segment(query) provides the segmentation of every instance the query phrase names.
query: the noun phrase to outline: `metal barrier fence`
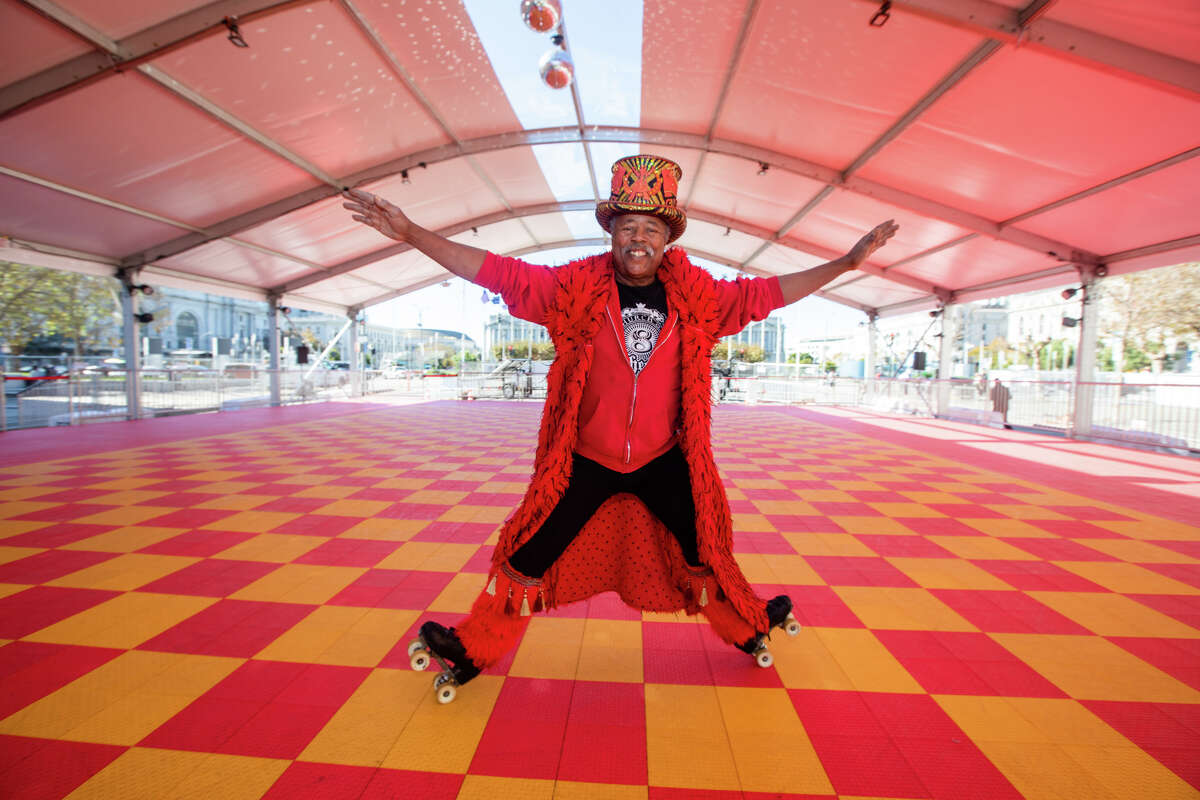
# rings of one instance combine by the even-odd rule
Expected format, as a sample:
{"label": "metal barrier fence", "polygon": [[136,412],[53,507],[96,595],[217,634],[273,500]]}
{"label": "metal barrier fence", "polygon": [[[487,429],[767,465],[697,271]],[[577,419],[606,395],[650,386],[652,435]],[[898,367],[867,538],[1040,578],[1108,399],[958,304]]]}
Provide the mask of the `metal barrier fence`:
{"label": "metal barrier fence", "polygon": [[[713,377],[713,402],[835,405],[1043,430],[1083,438],[1200,454],[1200,382],[1095,382],[1079,384],[1066,380],[1003,380],[1001,386],[962,379],[862,379],[838,377]],[[138,373],[140,417],[270,406],[272,380],[278,379],[281,405],[357,397],[384,392],[418,401],[463,398],[544,399],[545,374],[483,372],[433,376],[418,373],[333,370],[253,370],[219,372],[207,370],[144,370]],[[85,372],[39,379],[5,376],[6,403],[0,407],[0,430],[128,419],[126,375]]]}

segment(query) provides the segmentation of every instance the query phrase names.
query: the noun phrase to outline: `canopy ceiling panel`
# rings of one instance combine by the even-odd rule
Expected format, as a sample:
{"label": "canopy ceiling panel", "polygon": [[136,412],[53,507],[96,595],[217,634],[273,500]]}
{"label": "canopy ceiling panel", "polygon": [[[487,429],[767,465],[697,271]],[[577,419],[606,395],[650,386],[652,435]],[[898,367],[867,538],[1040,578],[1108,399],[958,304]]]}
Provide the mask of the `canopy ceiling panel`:
{"label": "canopy ceiling panel", "polygon": [[791,236],[843,252],[852,247],[865,230],[882,220],[894,219],[901,227],[886,248],[875,253],[873,261],[883,267],[963,237],[970,232],[966,229],[921,215],[862,195],[842,190],[835,190],[788,232]]}
{"label": "canopy ceiling panel", "polygon": [[1018,246],[980,236],[930,254],[924,258],[907,264],[902,268],[904,274],[939,285],[946,285],[939,282],[949,275],[954,279],[951,289],[962,289],[1005,279],[1011,279],[1026,273],[1034,273],[1063,264],[1058,258],[1036,253]]}
{"label": "canopy ceiling panel", "polygon": [[867,276],[853,282],[853,292],[833,286],[828,287],[824,293],[827,298],[849,302],[872,308],[886,307],[920,300],[924,293],[879,277]]}
{"label": "canopy ceiling panel", "polygon": [[[15,238],[115,259],[149,244],[178,235],[179,229],[153,220],[0,174],[0,231]],[[70,225],[64,225],[63,220],[70,220]]]}
{"label": "canopy ceiling panel", "polygon": [[425,0],[397,3],[393,0],[357,0],[355,4],[376,31],[388,49],[401,63],[420,93],[433,105],[454,136],[460,139],[471,139],[518,129],[520,125],[465,9],[460,4]]}
{"label": "canopy ceiling panel", "polygon": [[757,238],[738,231],[703,222],[694,218],[689,220],[687,228],[678,243],[683,249],[694,248],[725,258],[737,264],[743,263],[761,247],[762,242]]}
{"label": "canopy ceiling panel", "polygon": [[747,1],[700,0],[691,2],[645,3],[643,18],[643,74],[653,76],[652,80],[642,82],[641,122],[646,128],[677,131],[702,135],[708,132],[723,91],[731,61],[737,48],[741,22],[746,12]]}
{"label": "canopy ceiling panel", "polygon": [[1122,184],[1108,190],[1044,212],[1019,223],[1020,228],[1048,235],[1061,235],[1093,252],[1111,254],[1135,248],[1149,242],[1163,242],[1195,234],[1200,216],[1200,158],[1193,158],[1185,162]]}
{"label": "canopy ceiling panel", "polygon": [[135,71],[106,78],[1,122],[2,162],[21,171],[196,226],[204,226],[316,185],[313,177],[247,139]]}
{"label": "canopy ceiling panel", "polygon": [[[900,233],[862,269],[827,288],[828,297],[882,316],[1069,281],[1107,261],[1111,273],[1178,263],[1200,251],[1200,18],[1195,0],[894,0],[882,27],[869,24],[882,7],[874,0],[641,0],[641,19],[579,0],[564,3],[567,42],[577,61],[574,87],[554,92],[537,81],[537,62],[550,43],[524,29],[514,0],[0,0],[0,143],[0,233],[20,246],[91,260],[97,270],[143,267],[170,280],[347,311],[434,283],[444,273],[427,258],[350,221],[335,192],[347,183],[380,193],[421,224],[493,252],[537,255],[537,249],[584,242],[594,252],[606,246],[592,207],[608,190],[612,158],[638,151],[676,159],[684,171],[679,197],[690,218],[682,246],[723,266],[782,275],[839,256],[879,220],[897,219]],[[225,19],[233,16],[247,47],[234,47]]]}
{"label": "canopy ceiling panel", "polygon": [[317,266],[302,264],[290,259],[266,253],[225,240],[216,240],[182,254],[165,258],[155,263],[177,270],[226,281],[240,283],[264,290],[298,277],[316,272]]}
{"label": "canopy ceiling panel", "polygon": [[688,198],[691,206],[734,218],[753,221],[758,225],[778,231],[794,216],[796,210],[825,187],[822,183],[782,170],[776,170],[758,174],[760,168],[744,159],[718,154],[711,154],[705,159],[703,180]]}
{"label": "canopy ceiling panel", "polygon": [[473,155],[472,159],[490,180],[510,207],[516,208],[553,202],[555,197],[540,168],[532,147],[515,147]]}
{"label": "canopy ceiling panel", "polygon": [[0,51],[6,55],[0,61],[0,84],[5,85],[30,76],[90,51],[89,45],[73,34],[33,10],[20,5],[5,3],[3,25],[0,25]]}
{"label": "canopy ceiling panel", "polygon": [[1004,220],[1196,147],[1200,121],[1200,103],[1173,93],[1083,67],[1027,48],[998,52],[973,72],[970,79],[955,87],[862,169],[861,176],[958,207],[994,220]]}
{"label": "canopy ceiling panel", "polygon": [[1200,5],[1193,0],[1165,0],[1153,3],[1132,3],[1127,0],[1059,0],[1046,11],[1048,18],[1097,32],[1117,40],[1122,40],[1184,59],[1194,59],[1200,51]]}
{"label": "canopy ceiling panel", "polygon": [[[742,58],[716,128],[715,136],[750,143],[840,169],[846,167],[980,43],[979,36],[912,16],[893,15],[886,30],[864,24],[864,7],[856,3],[821,0],[762,0],[750,31]],[[718,17],[709,24],[725,24]]]}
{"label": "canopy ceiling panel", "polygon": [[449,138],[395,74],[348,15],[336,3],[318,2],[281,11],[251,22],[240,33],[252,46],[234,49],[221,37],[210,37],[174,51],[155,61],[153,65],[227,112],[334,176],[349,174],[382,161],[449,142]]}

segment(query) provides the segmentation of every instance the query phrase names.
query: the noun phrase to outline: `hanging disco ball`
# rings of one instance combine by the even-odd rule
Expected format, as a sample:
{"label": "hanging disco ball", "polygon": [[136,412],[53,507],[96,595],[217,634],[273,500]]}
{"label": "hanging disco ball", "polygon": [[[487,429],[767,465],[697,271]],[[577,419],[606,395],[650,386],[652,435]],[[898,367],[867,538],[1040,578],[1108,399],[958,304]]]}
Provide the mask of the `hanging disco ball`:
{"label": "hanging disco ball", "polygon": [[573,62],[568,52],[556,47],[544,53],[539,63],[539,73],[544,83],[555,90],[565,88],[571,84],[573,78],[574,68]]}
{"label": "hanging disco ball", "polygon": [[525,24],[533,31],[539,33],[546,33],[558,27],[562,16],[560,0],[522,0],[521,7],[521,17]]}

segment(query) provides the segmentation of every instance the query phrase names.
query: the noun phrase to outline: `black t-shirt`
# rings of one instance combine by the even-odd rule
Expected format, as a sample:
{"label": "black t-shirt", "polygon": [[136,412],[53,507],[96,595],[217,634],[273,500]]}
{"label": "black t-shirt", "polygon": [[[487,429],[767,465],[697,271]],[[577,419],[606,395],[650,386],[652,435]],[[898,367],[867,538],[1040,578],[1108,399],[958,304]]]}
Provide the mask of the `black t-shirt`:
{"label": "black t-shirt", "polygon": [[665,290],[661,282],[657,280],[646,286],[630,286],[617,282],[625,339],[626,351],[635,374],[639,374],[649,359],[667,317],[667,306]]}

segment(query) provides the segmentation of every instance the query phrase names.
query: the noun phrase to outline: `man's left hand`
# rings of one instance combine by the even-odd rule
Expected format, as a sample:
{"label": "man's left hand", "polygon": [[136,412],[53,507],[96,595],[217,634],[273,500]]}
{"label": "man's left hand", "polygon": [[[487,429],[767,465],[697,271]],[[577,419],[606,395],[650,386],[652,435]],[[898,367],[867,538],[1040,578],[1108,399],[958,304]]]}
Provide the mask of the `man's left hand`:
{"label": "man's left hand", "polygon": [[847,254],[846,259],[849,265],[853,269],[858,267],[868,259],[870,255],[885,244],[896,232],[899,226],[892,219],[878,225],[859,240]]}

